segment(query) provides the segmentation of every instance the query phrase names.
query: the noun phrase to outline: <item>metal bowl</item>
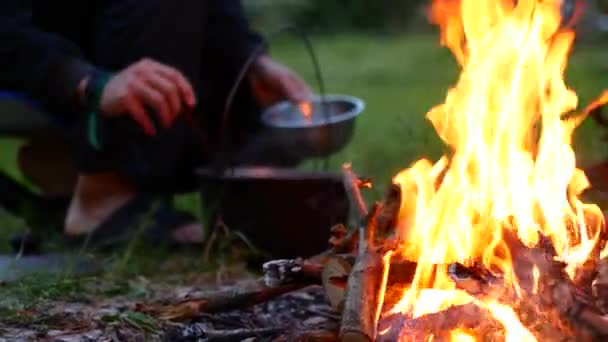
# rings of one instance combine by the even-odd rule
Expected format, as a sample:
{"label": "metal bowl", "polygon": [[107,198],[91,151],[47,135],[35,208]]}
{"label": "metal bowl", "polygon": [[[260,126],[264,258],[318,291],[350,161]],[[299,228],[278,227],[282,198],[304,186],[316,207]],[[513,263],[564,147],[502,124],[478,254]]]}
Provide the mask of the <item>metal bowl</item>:
{"label": "metal bowl", "polygon": [[294,154],[302,158],[326,157],[340,151],[351,139],[354,131],[356,118],[363,111],[365,106],[363,101],[355,97],[343,95],[327,95],[323,97],[316,96],[309,102],[303,103],[281,102],[268,108],[262,115],[261,119],[269,134],[273,137],[273,141],[287,148]]}

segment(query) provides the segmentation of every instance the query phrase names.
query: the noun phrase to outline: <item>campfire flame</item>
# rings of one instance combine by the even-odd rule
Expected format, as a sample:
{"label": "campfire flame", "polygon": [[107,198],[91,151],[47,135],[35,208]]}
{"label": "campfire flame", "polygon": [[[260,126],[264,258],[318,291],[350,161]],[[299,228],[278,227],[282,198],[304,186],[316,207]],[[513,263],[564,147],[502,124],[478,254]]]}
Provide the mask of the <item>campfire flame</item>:
{"label": "campfire flame", "polygon": [[[430,19],[441,28],[441,42],[453,52],[462,69],[459,81],[448,93],[445,102],[429,111],[428,117],[443,141],[451,148],[452,152],[434,164],[424,158],[394,177],[394,183],[401,186],[402,199],[398,225],[401,245],[394,258],[404,258],[418,262],[414,280],[392,312],[405,314],[414,318],[443,310],[454,305],[474,303],[487,310],[504,328],[506,341],[532,341],[536,338],[519,320],[511,306],[490,299],[480,300],[457,288],[448,273],[448,265],[456,262],[466,265],[478,263],[501,274],[508,285],[520,291],[511,252],[503,237],[506,232],[513,232],[528,248],[537,245],[542,235],[550,240],[558,258],[567,264],[570,277],[587,260],[598,239],[603,216],[597,206],[583,203],[578,196],[590,186],[584,173],[577,168],[571,143],[573,131],[588,113],[574,114],[578,99],[575,93],[565,85],[563,74],[575,33],[561,25],[560,0],[433,0]],[[451,341],[469,341],[475,338],[464,330],[450,332]],[[532,276],[536,283],[542,270],[535,267]]]}

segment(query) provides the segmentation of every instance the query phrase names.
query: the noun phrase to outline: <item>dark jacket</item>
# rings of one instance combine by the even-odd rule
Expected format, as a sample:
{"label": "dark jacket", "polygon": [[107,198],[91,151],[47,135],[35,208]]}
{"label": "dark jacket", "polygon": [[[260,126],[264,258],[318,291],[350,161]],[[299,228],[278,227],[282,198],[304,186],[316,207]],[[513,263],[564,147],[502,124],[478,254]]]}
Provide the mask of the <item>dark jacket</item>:
{"label": "dark jacket", "polygon": [[[91,52],[97,14],[110,4],[123,5],[120,0],[0,0],[0,88],[21,91],[40,101],[52,111],[63,113],[74,113],[80,110],[75,96],[78,83],[99,66]],[[242,65],[256,45],[261,43],[261,38],[250,31],[239,0],[208,0],[203,1],[206,13],[205,20],[206,50],[212,55],[208,59],[214,59],[232,67]],[[117,64],[103,67],[125,67]],[[207,64],[215,62],[207,59]],[[195,78],[200,75],[187,75]],[[138,3],[145,4],[146,0]]]}

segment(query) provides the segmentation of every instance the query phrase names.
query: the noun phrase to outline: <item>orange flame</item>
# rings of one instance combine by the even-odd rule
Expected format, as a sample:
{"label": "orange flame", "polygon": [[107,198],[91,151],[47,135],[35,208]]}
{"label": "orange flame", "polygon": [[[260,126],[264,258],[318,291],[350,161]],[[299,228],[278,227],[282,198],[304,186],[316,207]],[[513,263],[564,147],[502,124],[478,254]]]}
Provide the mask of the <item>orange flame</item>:
{"label": "orange flame", "polygon": [[[402,187],[402,205],[399,218],[399,232],[402,243],[401,256],[418,262],[415,278],[395,310],[415,317],[442,310],[450,306],[473,301],[488,310],[505,327],[505,337],[510,341],[528,341],[536,339],[519,321],[512,308],[496,302],[479,302],[455,287],[444,265],[454,262],[480,261],[488,268],[500,270],[507,282],[520,292],[508,247],[503,240],[504,229],[513,231],[526,246],[534,246],[542,234],[550,239],[559,259],[567,263],[570,275],[587,260],[598,237],[603,218],[597,206],[583,203],[577,198],[589,185],[584,173],[576,167],[571,141],[573,131],[588,113],[566,118],[577,106],[577,95],[564,84],[563,74],[575,33],[561,27],[560,0],[433,0],[430,19],[440,26],[442,43],[453,52],[462,69],[459,81],[448,93],[445,102],[429,111],[428,117],[443,141],[452,148],[452,153],[434,164],[424,159],[398,174],[393,181]],[[462,340],[472,336],[454,331],[453,340]],[[540,270],[535,268],[534,279],[537,283]],[[588,227],[586,222],[595,222],[594,226]]]}
{"label": "orange flame", "polygon": [[450,334],[450,340],[453,342],[475,342],[475,337],[469,333],[464,330],[460,329],[459,329],[452,331]]}

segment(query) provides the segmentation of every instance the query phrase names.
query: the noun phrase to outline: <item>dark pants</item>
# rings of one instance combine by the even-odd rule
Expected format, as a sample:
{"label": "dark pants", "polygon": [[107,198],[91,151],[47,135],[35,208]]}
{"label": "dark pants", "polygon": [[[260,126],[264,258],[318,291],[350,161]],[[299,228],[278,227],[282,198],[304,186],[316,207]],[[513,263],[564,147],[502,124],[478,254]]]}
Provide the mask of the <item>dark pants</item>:
{"label": "dark pants", "polygon": [[[135,1],[116,0],[105,2],[93,29],[93,40],[88,49],[89,58],[97,65],[113,70],[119,70],[145,57],[173,66],[182,72],[192,83],[198,95],[198,107],[191,122],[181,115],[169,129],[158,129],[156,137],[148,137],[128,116],[112,119],[103,119],[100,126],[102,150],[98,151],[86,143],[86,123],[84,119],[76,125],[74,135],[78,165],[81,172],[90,173],[109,171],[121,171],[142,191],[164,192],[192,188],[194,184],[194,171],[196,167],[237,156],[238,151],[251,150],[256,152],[239,160],[232,160],[238,164],[268,164],[293,165],[294,161],[287,157],[280,157],[281,153],[267,148],[251,148],[250,142],[265,138],[254,138],[260,131],[258,116],[259,110],[246,84],[242,85],[228,116],[227,129],[221,130],[222,114],[227,96],[236,79],[241,66],[223,65],[221,60],[213,60],[209,55],[205,42],[207,16],[205,1],[165,0]],[[225,37],[229,45],[231,37]]]}

